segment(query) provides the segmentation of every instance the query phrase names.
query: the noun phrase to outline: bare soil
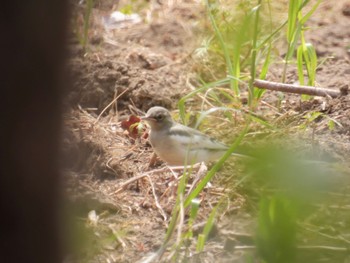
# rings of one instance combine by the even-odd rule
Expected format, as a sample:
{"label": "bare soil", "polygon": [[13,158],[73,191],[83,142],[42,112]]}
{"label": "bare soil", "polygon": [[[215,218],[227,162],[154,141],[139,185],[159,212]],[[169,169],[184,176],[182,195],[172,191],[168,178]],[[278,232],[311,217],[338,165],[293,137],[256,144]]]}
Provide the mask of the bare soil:
{"label": "bare soil", "polygon": [[[72,41],[69,65],[73,89],[68,92],[66,101],[65,126],[63,146],[68,198],[78,212],[82,225],[91,230],[91,235],[83,238],[91,241],[91,245],[81,249],[80,257],[90,262],[137,262],[159,248],[164,239],[167,225],[175,200],[179,173],[170,171],[161,161],[156,168],[149,169],[148,164],[153,152],[145,137],[132,138],[121,127],[121,122],[131,114],[140,115],[152,106],[159,105],[174,110],[179,99],[190,92],[196,83],[191,55],[199,43],[197,23],[205,13],[203,7],[194,1],[176,2],[172,5],[153,3],[154,10],[149,21],[130,25],[121,29],[106,30],[101,23],[102,17],[108,15],[119,6],[97,3],[93,10],[89,36],[90,41],[86,53],[78,42]],[[267,90],[257,113],[282,124],[281,115],[304,121],[308,112],[320,111],[329,117],[319,119],[315,127],[299,135],[309,146],[311,136],[323,150],[330,153],[334,159],[342,163],[348,162],[350,146],[350,97],[335,98],[315,98],[309,101],[303,101],[296,95],[284,94],[281,102],[279,94]],[[318,69],[317,82],[320,87],[339,89],[349,85],[350,75],[350,5],[345,0],[323,2],[309,23],[310,28],[307,37],[316,47],[320,61],[325,60]],[[233,251],[232,247],[236,245],[248,246],[254,244],[251,236],[254,230],[254,213],[250,210],[251,204],[246,195],[238,191],[232,196],[223,216],[219,219],[203,253],[189,256],[189,262],[244,262],[245,250]],[[198,230],[221,196],[225,195],[224,179],[220,178],[202,194]],[[281,77],[281,67],[276,65],[267,76],[268,80],[279,81]],[[297,74],[291,65],[287,78],[289,83],[297,83]],[[333,130],[328,127],[330,118],[337,122]],[[130,179],[141,175],[142,178],[126,184]],[[99,217],[98,221],[91,213],[94,209]],[[344,262],[350,258],[344,256],[337,262]],[[81,23],[81,15],[78,11],[77,24]],[[140,16],[146,17],[145,11],[141,11]]]}

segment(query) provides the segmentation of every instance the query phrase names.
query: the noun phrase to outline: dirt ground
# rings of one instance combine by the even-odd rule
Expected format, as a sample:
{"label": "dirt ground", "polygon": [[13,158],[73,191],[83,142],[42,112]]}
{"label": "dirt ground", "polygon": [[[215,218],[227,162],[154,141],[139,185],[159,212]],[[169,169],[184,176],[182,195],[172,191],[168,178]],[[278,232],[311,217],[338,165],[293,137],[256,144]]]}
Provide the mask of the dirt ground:
{"label": "dirt ground", "polygon": [[[76,40],[71,42],[69,66],[73,89],[68,92],[65,102],[64,161],[66,172],[67,193],[81,225],[91,233],[80,233],[84,240],[80,256],[87,262],[138,262],[159,248],[164,239],[167,226],[176,197],[177,176],[182,174],[173,174],[161,161],[156,168],[149,169],[148,165],[152,150],[146,138],[131,138],[120,124],[131,114],[140,115],[152,106],[157,105],[176,110],[178,100],[198,86],[192,55],[200,43],[200,33],[198,22],[205,13],[203,5],[195,1],[149,2],[152,7],[140,12],[140,17],[147,17],[148,21],[113,29],[106,29],[101,21],[121,5],[97,1],[92,12],[92,24],[89,31],[89,44],[86,52]],[[267,90],[257,113],[277,122],[281,116],[304,120],[309,112],[319,111],[330,117],[320,119],[314,128],[300,132],[300,137],[309,142],[312,136],[322,150],[331,154],[332,158],[342,163],[347,163],[350,156],[350,97],[335,98],[315,98],[310,101],[301,101],[299,96],[284,94],[281,106],[280,94]],[[321,64],[318,69],[317,82],[319,86],[336,89],[348,87],[350,78],[350,6],[347,0],[323,2],[309,22],[308,40],[315,45]],[[205,253],[190,254],[188,262],[246,262],[244,256],[247,250],[235,250],[231,247],[253,245],[252,236],[254,221],[246,195],[238,191],[230,200],[225,212],[215,225],[215,230],[206,246]],[[208,216],[212,208],[226,192],[219,178],[201,197],[202,202],[198,222],[199,229]],[[266,77],[269,81],[280,81],[281,69],[277,62]],[[287,77],[289,83],[297,83],[296,70],[291,67]],[[197,110],[195,101],[188,101],[186,111]],[[78,7],[76,23],[81,26],[82,16]],[[336,121],[335,129],[328,129],[329,119]],[[339,262],[349,262],[350,256],[344,257]],[[138,180],[128,181],[139,176]],[[350,225],[348,221],[343,229]],[[166,256],[162,259],[167,262]]]}

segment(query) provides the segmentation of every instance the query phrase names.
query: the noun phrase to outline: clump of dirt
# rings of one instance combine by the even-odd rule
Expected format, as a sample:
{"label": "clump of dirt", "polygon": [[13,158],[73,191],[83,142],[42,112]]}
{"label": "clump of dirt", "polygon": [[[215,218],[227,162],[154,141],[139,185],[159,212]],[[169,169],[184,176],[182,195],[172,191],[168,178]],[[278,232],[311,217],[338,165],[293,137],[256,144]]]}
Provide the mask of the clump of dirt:
{"label": "clump of dirt", "polygon": [[[150,62],[153,56],[145,57],[142,53],[136,52],[130,53],[126,61],[134,65],[127,64],[113,61],[119,61],[109,56],[105,56],[103,52],[81,58],[73,59],[72,64],[75,90],[69,93],[69,103],[72,105],[80,105],[84,108],[96,108],[97,112],[102,110],[111,103],[112,99],[118,97],[118,109],[128,109],[129,104],[133,105],[137,108],[145,110],[154,105],[160,105],[171,108],[175,105],[174,101],[180,98],[185,89],[185,79],[181,77],[179,69],[172,71],[169,67],[162,69],[154,70],[154,64],[160,62]],[[148,69],[152,66],[152,72]]]}
{"label": "clump of dirt", "polygon": [[[186,73],[190,67],[186,62],[195,42],[192,31],[192,26],[188,21],[194,21],[200,14],[189,9],[177,6],[172,9],[171,16],[162,8],[161,18],[151,18],[150,23],[138,23],[129,27],[112,30],[104,27],[102,18],[109,15],[112,11],[108,12],[94,9],[92,13],[92,23],[90,31],[92,32],[93,45],[89,45],[89,52],[83,52],[82,48],[76,44],[71,48],[72,52],[70,67],[74,90],[69,93],[68,103],[73,106],[79,105],[85,108],[96,108],[97,113],[102,111],[114,98],[118,97],[118,110],[128,109],[128,105],[132,105],[139,109],[146,110],[152,106],[159,105],[169,108],[173,108],[180,97],[189,91],[186,82],[190,76]],[[153,8],[158,9],[161,7],[157,3]],[[153,10],[153,17],[157,12]],[[185,17],[187,22],[182,22]]]}

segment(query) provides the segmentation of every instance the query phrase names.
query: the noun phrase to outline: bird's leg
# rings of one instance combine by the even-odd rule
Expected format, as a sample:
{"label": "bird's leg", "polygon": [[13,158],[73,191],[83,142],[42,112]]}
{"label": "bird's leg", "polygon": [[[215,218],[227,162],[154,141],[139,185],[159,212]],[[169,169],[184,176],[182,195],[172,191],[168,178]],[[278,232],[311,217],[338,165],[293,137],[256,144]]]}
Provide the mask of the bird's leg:
{"label": "bird's leg", "polygon": [[148,165],[148,169],[149,169],[155,166],[155,165],[157,161],[157,156],[155,152],[154,151],[151,157]]}

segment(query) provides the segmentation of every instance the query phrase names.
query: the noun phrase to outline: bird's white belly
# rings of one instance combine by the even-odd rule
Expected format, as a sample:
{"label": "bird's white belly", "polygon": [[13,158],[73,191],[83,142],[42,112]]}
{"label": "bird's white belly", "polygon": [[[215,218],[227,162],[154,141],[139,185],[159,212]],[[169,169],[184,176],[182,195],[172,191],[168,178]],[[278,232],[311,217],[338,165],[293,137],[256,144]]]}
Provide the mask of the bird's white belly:
{"label": "bird's white belly", "polygon": [[207,162],[215,160],[221,157],[225,151],[215,151],[209,150],[205,148],[201,148],[196,145],[196,147],[191,148],[191,144],[184,146],[178,138],[170,138],[166,136],[161,136],[153,137],[151,132],[150,141],[154,150],[159,157],[170,165],[191,165],[200,162]]}

